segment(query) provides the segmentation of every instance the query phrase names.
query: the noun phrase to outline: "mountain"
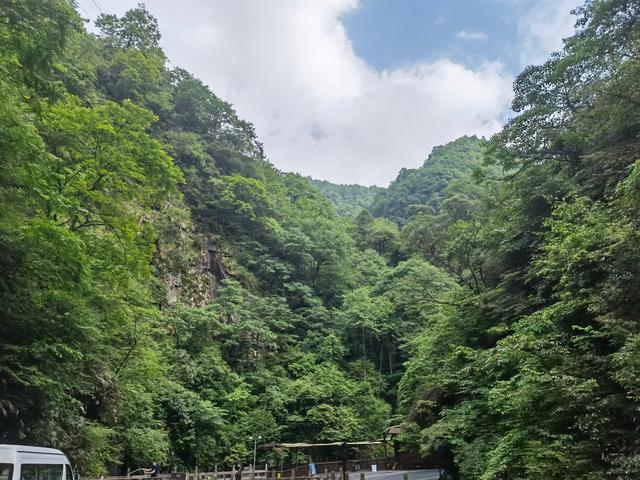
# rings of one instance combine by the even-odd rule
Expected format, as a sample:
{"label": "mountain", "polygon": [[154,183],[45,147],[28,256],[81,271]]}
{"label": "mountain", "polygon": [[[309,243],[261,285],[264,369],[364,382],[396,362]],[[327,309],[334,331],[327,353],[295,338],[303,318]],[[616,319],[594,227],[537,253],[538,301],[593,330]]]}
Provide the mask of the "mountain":
{"label": "mountain", "polygon": [[434,147],[431,153],[420,168],[412,169],[401,169],[397,177],[388,188],[378,192],[370,207],[372,214],[379,217],[385,217],[401,225],[405,224],[409,214],[410,205],[427,205],[437,213],[446,189],[451,183],[470,174],[474,168],[480,164],[481,160],[483,139],[473,136],[464,136],[442,146]]}
{"label": "mountain", "polygon": [[336,213],[341,216],[353,216],[363,209],[368,209],[372,204],[377,195],[385,191],[384,187],[372,186],[365,186],[354,184],[337,184],[324,180],[313,179],[309,177],[310,182],[322,192],[334,205],[336,209]]}
{"label": "mountain", "polygon": [[[592,0],[576,10],[578,30],[544,65],[527,67],[514,81],[513,118],[487,142],[469,136],[435,149],[421,168],[403,170],[389,189],[377,192],[370,210],[340,218],[330,200],[304,176],[280,171],[268,162],[252,125],[192,74],[170,66],[161,48],[158,22],[141,4],[121,16],[102,14],[95,21],[97,33],[89,33],[69,0],[2,1],[0,24],[0,443],[34,444],[62,448],[83,478],[119,474],[156,461],[164,471],[220,471],[251,463],[290,467],[299,463],[298,449],[250,449],[260,442],[320,443],[378,439],[389,426],[402,424],[402,451],[428,455],[449,479],[639,479],[640,335],[640,117],[637,1]],[[343,211],[367,204],[371,188],[326,184]],[[315,462],[331,458],[333,451],[313,452]],[[350,455],[370,456],[380,450],[350,450]]]}

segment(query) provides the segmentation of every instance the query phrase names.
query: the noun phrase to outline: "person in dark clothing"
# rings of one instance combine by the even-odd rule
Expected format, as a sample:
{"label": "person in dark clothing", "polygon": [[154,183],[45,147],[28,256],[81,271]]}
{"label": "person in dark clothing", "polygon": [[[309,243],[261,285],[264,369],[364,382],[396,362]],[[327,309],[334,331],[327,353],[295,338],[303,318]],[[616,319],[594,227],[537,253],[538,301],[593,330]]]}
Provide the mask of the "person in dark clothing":
{"label": "person in dark clothing", "polygon": [[242,480],[242,477],[244,466],[241,464],[238,465],[238,470],[236,474],[236,480]]}
{"label": "person in dark clothing", "polygon": [[159,473],[159,465],[155,462],[153,462],[150,468],[144,470],[145,475],[149,475],[153,478],[157,478]]}

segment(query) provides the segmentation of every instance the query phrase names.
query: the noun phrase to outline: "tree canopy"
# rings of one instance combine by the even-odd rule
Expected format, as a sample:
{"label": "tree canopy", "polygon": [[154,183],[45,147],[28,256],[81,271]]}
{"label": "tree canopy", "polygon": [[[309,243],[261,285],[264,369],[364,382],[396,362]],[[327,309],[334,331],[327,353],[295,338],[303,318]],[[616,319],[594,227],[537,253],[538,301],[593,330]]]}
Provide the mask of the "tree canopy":
{"label": "tree canopy", "polygon": [[[97,35],[84,31],[80,17],[67,1],[4,1],[0,14],[0,440],[62,447],[83,475],[116,474],[155,460],[166,468],[206,469],[249,461],[251,435],[274,441],[375,440],[391,424],[403,423],[402,442],[427,456],[446,451],[448,475],[468,479],[614,479],[639,477],[637,408],[640,401],[639,255],[640,101],[638,2],[615,0],[590,0],[577,10],[576,32],[543,64],[526,68],[515,81],[514,116],[489,140],[466,136],[434,149],[421,168],[403,170],[389,188],[335,185],[280,171],[267,160],[253,127],[188,71],[170,67],[161,48],[157,20],[141,5],[122,15],[100,15]],[[259,462],[293,461],[261,450]]]}

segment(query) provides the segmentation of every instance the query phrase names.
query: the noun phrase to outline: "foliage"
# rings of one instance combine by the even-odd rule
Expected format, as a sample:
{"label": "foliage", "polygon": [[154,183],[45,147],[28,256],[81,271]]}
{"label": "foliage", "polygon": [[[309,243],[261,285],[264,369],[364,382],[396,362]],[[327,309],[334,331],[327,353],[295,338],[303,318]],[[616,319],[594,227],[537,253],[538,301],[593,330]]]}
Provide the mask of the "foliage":
{"label": "foliage", "polygon": [[335,184],[325,180],[310,179],[310,182],[322,192],[334,205],[336,209],[336,213],[341,216],[353,216],[363,209],[368,209],[372,204],[375,198],[379,193],[384,191],[384,187],[372,186],[367,187],[355,184]]}
{"label": "foliage", "polygon": [[637,335],[633,312],[637,307],[637,222],[635,189],[638,152],[637,105],[631,92],[639,77],[637,55],[638,7],[634,2],[590,1],[578,10],[577,34],[566,40],[564,49],[542,65],[529,67],[516,79],[513,108],[518,113],[488,144],[486,161],[503,169],[496,179],[489,174],[481,185],[448,192],[439,212],[416,212],[402,233],[406,250],[423,255],[452,274],[464,289],[430,316],[426,328],[411,344],[412,356],[400,385],[400,401],[409,414],[407,438],[427,451],[447,444],[463,478],[585,478],[634,478],[639,475],[635,450],[637,439],[634,353]]}
{"label": "foliage", "polygon": [[465,136],[434,149],[421,167],[414,169],[401,169],[396,179],[390,184],[388,188],[378,193],[369,208],[373,215],[387,218],[401,225],[405,223],[409,216],[412,208],[424,206],[432,213],[438,213],[444,192],[448,185],[454,181],[468,176],[481,162],[481,152],[482,140],[474,136]]}
{"label": "foliage", "polygon": [[[122,16],[101,15],[96,36],[82,30],[80,19],[66,1],[6,1],[0,12],[0,356],[0,440],[48,445],[65,449],[83,474],[121,473],[156,460],[166,469],[228,467],[251,460],[251,435],[271,441],[375,440],[390,423],[404,417],[403,441],[446,468],[450,476],[470,479],[637,478],[638,404],[640,400],[639,253],[640,159],[637,86],[639,81],[637,2],[593,0],[578,9],[577,32],[544,64],[527,68],[515,81],[514,118],[488,142],[467,136],[435,149],[421,168],[403,171],[388,189],[332,184],[278,171],[267,161],[252,126],[190,73],[167,67],[156,20],[141,5]],[[296,458],[259,450],[259,462],[290,463]]]}
{"label": "foliage", "polygon": [[[279,172],[266,161],[252,127],[187,71],[167,68],[156,21],[141,5],[122,16],[103,15],[97,20],[98,36],[81,31],[79,18],[65,2],[10,2],[0,23],[1,84],[0,129],[0,263],[3,277],[0,286],[0,411],[2,440],[55,446],[67,451],[82,474],[121,473],[156,460],[164,467],[213,469],[216,464],[246,463],[250,457],[249,436],[260,435],[271,440],[321,440],[378,438],[392,410],[379,393],[343,364],[359,358],[346,350],[347,332],[340,329],[337,320],[345,293],[364,282],[373,284],[387,267],[382,256],[360,253],[351,237],[349,221],[339,219],[332,204],[302,176]],[[261,452],[259,460],[283,460]]]}

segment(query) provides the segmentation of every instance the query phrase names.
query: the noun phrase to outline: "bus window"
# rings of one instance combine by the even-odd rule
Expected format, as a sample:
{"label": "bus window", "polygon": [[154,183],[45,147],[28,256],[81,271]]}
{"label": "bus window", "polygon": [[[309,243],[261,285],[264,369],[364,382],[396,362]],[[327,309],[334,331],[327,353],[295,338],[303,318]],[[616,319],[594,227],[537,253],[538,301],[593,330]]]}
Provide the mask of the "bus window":
{"label": "bus window", "polygon": [[20,480],[63,480],[63,464],[21,464],[21,471]]}
{"label": "bus window", "polygon": [[13,464],[4,463],[0,463],[0,480],[12,480]]}
{"label": "bus window", "polygon": [[65,480],[73,480],[73,472],[70,466],[71,465],[65,464]]}

